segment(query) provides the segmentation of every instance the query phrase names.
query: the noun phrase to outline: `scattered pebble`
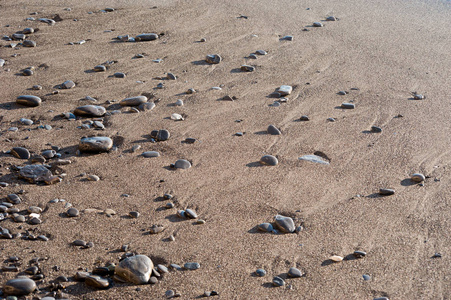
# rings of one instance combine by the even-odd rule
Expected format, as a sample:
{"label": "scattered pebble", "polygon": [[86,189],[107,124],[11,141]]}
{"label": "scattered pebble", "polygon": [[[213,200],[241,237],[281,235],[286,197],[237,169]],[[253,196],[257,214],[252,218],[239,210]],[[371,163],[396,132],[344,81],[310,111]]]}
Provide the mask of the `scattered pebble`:
{"label": "scattered pebble", "polygon": [[187,169],[191,167],[192,166],[190,162],[188,160],[182,159],[180,159],[175,162],[174,167],[178,169]]}
{"label": "scattered pebble", "polygon": [[411,180],[415,182],[421,182],[425,180],[426,179],[424,175],[420,173],[416,173],[411,176]]}
{"label": "scattered pebble", "polygon": [[257,269],[256,272],[255,272],[258,277],[263,277],[268,273],[263,269]]}
{"label": "scattered pebble", "polygon": [[36,283],[32,280],[28,278],[15,278],[17,279],[12,279],[6,282],[3,287],[3,292],[7,295],[12,295],[17,296],[28,295],[37,289]]}
{"label": "scattered pebble", "polygon": [[17,97],[16,103],[22,105],[32,107],[36,107],[40,105],[42,101],[39,97],[31,95],[24,95]]}
{"label": "scattered pebble", "polygon": [[85,137],[80,140],[78,147],[81,152],[91,152],[96,153],[105,152],[109,151],[112,147],[113,145],[113,141],[108,137]]}
{"label": "scattered pebble", "polygon": [[218,64],[220,63],[222,59],[220,55],[216,54],[211,54],[213,55],[207,55],[205,60],[206,60],[207,63],[214,64]]}
{"label": "scattered pebble", "polygon": [[393,189],[382,188],[379,190],[379,194],[382,195],[391,195],[395,194],[395,190]]}
{"label": "scattered pebble", "polygon": [[73,81],[69,80],[66,81],[61,84],[61,87],[64,89],[71,89],[75,87],[76,85]]}
{"label": "scattered pebble", "polygon": [[144,157],[148,158],[159,157],[160,155],[160,153],[156,151],[145,151],[147,152],[143,152],[142,155]]}
{"label": "scattered pebble", "polygon": [[275,156],[269,155],[265,155],[260,159],[260,163],[264,165],[272,166],[276,166],[278,164],[278,160]]}
{"label": "scattered pebble", "polygon": [[324,25],[320,22],[314,22],[313,25],[313,27],[323,27]]}
{"label": "scattered pebble", "polygon": [[154,266],[152,260],[148,257],[144,255],[137,255],[135,256],[127,257],[118,264],[115,269],[115,274],[127,281],[136,284],[143,284],[147,283],[150,279],[151,274]]}
{"label": "scattered pebble", "polygon": [[298,269],[294,267],[290,268],[288,272],[288,276],[294,278],[298,278],[302,277],[303,273]]}
{"label": "scattered pebble", "polygon": [[200,268],[200,264],[196,262],[189,262],[184,264],[184,268],[188,270],[195,270]]}
{"label": "scattered pebble", "polygon": [[296,229],[293,219],[290,217],[283,216],[281,215],[277,215],[276,217],[275,215],[274,222],[275,225],[281,232],[286,233],[294,233]]}
{"label": "scattered pebble", "polygon": [[272,282],[274,286],[279,287],[284,286],[286,284],[284,280],[280,277],[279,276],[275,276],[275,278],[274,276]]}
{"label": "scattered pebble", "polygon": [[356,106],[352,103],[342,103],[341,106],[343,109],[354,109],[355,107]]}
{"label": "scattered pebble", "polygon": [[269,125],[267,129],[268,134],[275,135],[280,135],[282,134],[280,130],[276,127],[273,125]]}
{"label": "scattered pebble", "polygon": [[85,105],[83,106],[77,107],[74,111],[74,115],[78,116],[87,117],[99,117],[103,116],[106,112],[106,110],[105,108],[101,106],[91,105]]}
{"label": "scattered pebble", "polygon": [[328,259],[334,262],[339,262],[343,261],[343,257],[336,255],[332,256]]}

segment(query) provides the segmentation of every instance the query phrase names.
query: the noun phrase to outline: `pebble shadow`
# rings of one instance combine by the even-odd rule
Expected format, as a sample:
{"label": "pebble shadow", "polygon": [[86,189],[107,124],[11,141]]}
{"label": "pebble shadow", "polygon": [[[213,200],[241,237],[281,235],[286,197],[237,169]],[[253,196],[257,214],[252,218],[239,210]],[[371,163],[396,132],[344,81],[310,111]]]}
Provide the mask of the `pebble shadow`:
{"label": "pebble shadow", "polygon": [[191,64],[196,65],[211,65],[204,60],[199,60],[197,61],[192,61]]}
{"label": "pebble shadow", "polygon": [[243,71],[242,72],[241,68],[235,68],[231,70],[230,73],[247,73]]}
{"label": "pebble shadow", "polygon": [[15,102],[5,102],[7,103],[0,104],[0,109],[8,110],[15,109],[23,109],[28,108],[30,107],[19,105]]}
{"label": "pebble shadow", "polygon": [[326,260],[321,263],[321,266],[327,266],[331,265],[335,263],[333,260],[329,259]]}
{"label": "pebble shadow", "polygon": [[253,234],[271,234],[268,232],[264,232],[258,229],[258,226],[255,226],[249,230],[248,229],[248,233]]}
{"label": "pebble shadow", "polygon": [[399,183],[403,186],[409,186],[416,185],[417,183],[413,181],[409,178],[407,178],[403,180]]}
{"label": "pebble shadow", "polygon": [[263,166],[259,161],[255,161],[257,162],[254,162],[246,164],[247,167],[263,167]]}
{"label": "pebble shadow", "polygon": [[170,222],[175,223],[182,222],[187,220],[189,219],[183,219],[179,217],[175,214],[171,214],[173,215],[169,215],[164,218],[170,221]]}
{"label": "pebble shadow", "polygon": [[268,132],[266,131],[256,131],[258,132],[254,132],[254,134],[259,135],[268,135]]}

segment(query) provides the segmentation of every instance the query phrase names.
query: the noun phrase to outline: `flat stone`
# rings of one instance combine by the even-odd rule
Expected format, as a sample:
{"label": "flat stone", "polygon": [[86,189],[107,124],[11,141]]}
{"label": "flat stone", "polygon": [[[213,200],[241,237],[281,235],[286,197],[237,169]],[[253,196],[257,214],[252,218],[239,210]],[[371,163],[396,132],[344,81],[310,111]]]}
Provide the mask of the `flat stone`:
{"label": "flat stone", "polygon": [[75,83],[73,81],[69,80],[66,81],[61,84],[61,87],[64,89],[70,89],[75,87]]}
{"label": "flat stone", "polygon": [[154,33],[144,33],[136,36],[135,39],[138,41],[152,41],[158,39],[158,34]]}
{"label": "flat stone", "polygon": [[22,168],[19,172],[19,178],[25,179],[26,180],[32,183],[40,182],[44,181],[45,182],[49,182],[54,177],[49,169],[42,165],[27,165]]}
{"label": "flat stone", "polygon": [[294,39],[293,36],[289,35],[282,37],[282,40],[294,41],[292,40]]}
{"label": "flat stone", "polygon": [[194,210],[190,209],[186,209],[185,212],[186,217],[190,218],[191,219],[196,219],[198,216],[196,212]]}
{"label": "flat stone", "polygon": [[290,268],[288,272],[288,276],[294,278],[298,278],[302,277],[303,273],[298,269],[294,267]]}
{"label": "flat stone", "polygon": [[195,270],[200,268],[200,264],[196,262],[188,262],[184,264],[184,268],[190,270]]}
{"label": "flat stone", "polygon": [[268,134],[275,135],[280,135],[282,134],[280,130],[276,127],[273,125],[269,125],[267,129]]}
{"label": "flat stone", "polygon": [[183,100],[182,99],[178,99],[175,103],[176,106],[183,106],[184,104]]}
{"label": "flat stone", "polygon": [[259,55],[267,55],[267,52],[264,50],[257,50],[255,53]]}
{"label": "flat stone", "polygon": [[162,130],[153,130],[150,134],[151,137],[154,138],[159,141],[165,141],[169,139],[170,135],[169,131],[164,129]]}
{"label": "flat stone", "polygon": [[36,42],[31,40],[24,40],[22,43],[24,47],[36,47]]}
{"label": "flat stone", "polygon": [[354,257],[358,258],[362,258],[366,256],[367,254],[367,253],[363,251],[357,250],[358,251],[354,251],[354,254],[353,252]]}
{"label": "flat stone", "polygon": [[82,240],[76,240],[71,243],[76,246],[80,246],[82,247],[86,246],[87,242],[86,244],[86,241]]}
{"label": "flat stone", "polygon": [[379,194],[382,195],[391,195],[395,194],[395,190],[394,189],[390,189],[382,188],[379,190]]}
{"label": "flat stone", "polygon": [[11,154],[13,155],[17,158],[22,159],[29,159],[30,157],[30,153],[26,148],[20,147],[14,147],[13,149],[12,147]]}
{"label": "flat stone", "polygon": [[98,65],[96,66],[92,69],[96,72],[105,72],[107,70],[106,66],[102,65]]}
{"label": "flat stone", "polygon": [[79,210],[73,207],[72,207],[68,209],[66,213],[68,217],[75,217],[79,216]]}
{"label": "flat stone", "polygon": [[12,295],[17,296],[28,295],[34,291],[35,291],[37,287],[35,282],[32,280],[28,278],[15,278],[17,279],[12,279],[6,282],[3,287],[3,292],[7,295]]}
{"label": "flat stone", "polygon": [[323,158],[323,157],[315,155],[305,155],[301,157],[299,157],[299,160],[303,160],[308,161],[315,163],[323,164],[328,165],[331,163]]}
{"label": "flat stone", "polygon": [[341,106],[341,108],[346,109],[354,109],[355,107],[356,106],[352,103],[342,103]]}
{"label": "flat stone", "polygon": [[262,223],[257,226],[258,230],[265,232],[272,232],[274,228],[273,228],[272,224],[268,223]]}
{"label": "flat stone", "polygon": [[146,284],[149,280],[154,266],[152,260],[148,257],[144,255],[136,255],[124,259],[116,266],[115,270],[115,274],[129,282],[136,284]]}
{"label": "flat stone", "polygon": [[177,76],[172,73],[167,73],[167,78],[171,80],[176,80],[177,78]]}
{"label": "flat stone", "polygon": [[145,96],[135,96],[137,97],[132,97],[121,100],[119,103],[122,106],[139,106],[139,105],[147,102],[148,100],[149,99]]}
{"label": "flat stone", "polygon": [[152,234],[157,234],[163,232],[164,228],[162,225],[157,225],[156,224],[152,225],[149,229],[149,233]]}
{"label": "flat stone", "polygon": [[7,200],[11,203],[14,204],[20,204],[21,202],[21,198],[16,194],[8,194],[7,196]]}
{"label": "flat stone", "polygon": [[112,147],[113,145],[113,141],[108,137],[85,137],[80,140],[79,145],[79,150],[82,152],[91,152],[96,153],[105,152],[109,151]]}
{"label": "flat stone", "polygon": [[220,55],[216,54],[211,54],[213,55],[207,55],[205,60],[207,60],[205,61],[211,64],[218,64],[220,63],[222,59]]}
{"label": "flat stone", "polygon": [[251,72],[255,71],[255,67],[247,65],[243,65],[239,68],[243,71],[246,72]]}
{"label": "flat stone", "polygon": [[296,227],[295,226],[293,219],[290,217],[283,216],[279,215],[278,214],[275,218],[274,224],[281,232],[286,233],[291,233],[295,232]]}
{"label": "flat stone", "polygon": [[18,104],[30,107],[36,107],[40,105],[42,101],[39,97],[31,95],[22,95],[18,97],[17,96],[16,103]]}
{"label": "flat stone", "polygon": [[181,169],[187,169],[191,167],[191,163],[187,160],[183,159],[180,159],[176,161],[174,165],[176,167],[174,168]]}
{"label": "flat stone", "polygon": [[110,284],[108,280],[107,279],[97,275],[90,275],[85,278],[85,282],[86,284],[95,288],[101,289],[105,289],[109,287]]}
{"label": "flat stone", "polygon": [[142,111],[148,111],[152,110],[156,106],[154,102],[145,102],[147,103],[143,103],[138,106],[138,109]]}
{"label": "flat stone", "polygon": [[411,176],[411,180],[415,182],[421,182],[425,180],[426,179],[424,175],[420,173],[416,173]]}
{"label": "flat stone", "polygon": [[269,155],[265,155],[260,159],[260,163],[264,165],[272,166],[276,166],[278,164],[278,160],[275,156]]}
{"label": "flat stone", "polygon": [[283,85],[278,88],[277,92],[282,96],[290,95],[292,91],[292,86],[287,85]]}
{"label": "flat stone", "polygon": [[311,119],[306,115],[302,115],[304,116],[301,116],[299,120],[302,121],[308,121]]}
{"label": "flat stone", "polygon": [[15,34],[11,34],[13,35],[11,36],[13,40],[25,40],[26,36],[25,34],[21,33],[13,33]]}
{"label": "flat stone", "polygon": [[286,284],[284,280],[280,277],[279,276],[275,276],[272,281],[273,285],[277,287],[284,286]]}
{"label": "flat stone", "polygon": [[334,16],[328,16],[326,19],[326,21],[337,21],[338,19]]}
{"label": "flat stone", "polygon": [[323,27],[324,25],[320,22],[314,22],[313,25],[313,27]]}
{"label": "flat stone", "polygon": [[144,157],[148,158],[159,157],[160,155],[160,153],[156,151],[145,151],[147,152],[143,152],[142,155]]}
{"label": "flat stone", "polygon": [[78,107],[74,110],[74,114],[77,116],[88,117],[100,117],[102,116],[106,113],[106,109],[105,108],[101,106],[91,105],[85,105],[83,106]]}

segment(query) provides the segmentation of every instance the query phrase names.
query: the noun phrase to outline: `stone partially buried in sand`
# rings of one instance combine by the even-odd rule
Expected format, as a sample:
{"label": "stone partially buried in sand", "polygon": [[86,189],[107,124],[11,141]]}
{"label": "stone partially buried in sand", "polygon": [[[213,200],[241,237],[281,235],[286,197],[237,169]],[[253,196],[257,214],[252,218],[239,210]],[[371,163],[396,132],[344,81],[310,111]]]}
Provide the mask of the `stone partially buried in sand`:
{"label": "stone partially buried in sand", "polygon": [[145,96],[135,96],[137,97],[132,97],[121,100],[119,103],[122,106],[138,106],[148,101],[148,98]]}
{"label": "stone partially buried in sand", "polygon": [[278,164],[278,160],[275,156],[269,155],[265,155],[260,159],[260,163],[264,165],[272,166],[276,166]]}
{"label": "stone partially buried in sand", "polygon": [[158,141],[165,141],[169,139],[170,135],[169,131],[164,129],[160,130],[155,130],[151,131],[150,136]]}
{"label": "stone partially buried in sand", "polygon": [[421,182],[425,180],[426,179],[424,175],[420,173],[416,173],[411,176],[411,180],[415,182]]}
{"label": "stone partially buried in sand", "polygon": [[312,162],[316,163],[329,165],[330,164],[329,161],[328,161],[321,157],[316,155],[305,155],[301,157],[299,157],[299,160],[303,160]]}
{"label": "stone partially buried in sand", "polygon": [[85,137],[80,140],[79,145],[79,150],[82,152],[88,152],[95,153],[106,152],[110,150],[111,149],[113,145],[113,141],[108,137]]}
{"label": "stone partially buried in sand", "polygon": [[278,215],[274,217],[276,218],[275,219],[274,223],[278,229],[282,232],[287,233],[291,233],[295,232],[295,225],[293,219],[290,217],[283,216],[279,215]]}
{"label": "stone partially buried in sand", "polygon": [[106,112],[106,110],[105,108],[101,106],[91,105],[85,105],[83,106],[78,107],[74,110],[74,114],[77,116],[90,117],[99,117],[103,116]]}
{"label": "stone partially buried in sand", "polygon": [[146,284],[149,280],[154,266],[152,260],[148,257],[144,255],[137,255],[135,256],[129,257],[121,261],[115,269],[115,274],[124,279],[132,283],[137,284]]}
{"label": "stone partially buried in sand", "polygon": [[32,107],[36,107],[40,105],[41,103],[41,98],[31,95],[22,95],[18,97],[17,98],[16,103],[22,105]]}
{"label": "stone partially buried in sand", "polygon": [[18,296],[27,295],[31,293],[36,290],[37,287],[35,282],[29,278],[23,277],[24,278],[20,278],[12,279],[6,282],[2,289],[5,294],[8,295]]}

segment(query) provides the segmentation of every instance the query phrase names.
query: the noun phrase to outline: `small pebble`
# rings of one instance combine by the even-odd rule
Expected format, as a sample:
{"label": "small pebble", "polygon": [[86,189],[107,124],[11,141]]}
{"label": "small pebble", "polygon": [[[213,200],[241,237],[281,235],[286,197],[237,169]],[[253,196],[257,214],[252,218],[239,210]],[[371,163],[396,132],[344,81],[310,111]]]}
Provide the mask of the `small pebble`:
{"label": "small pebble", "polygon": [[343,257],[336,255],[332,256],[328,259],[335,262],[339,262],[343,261]]}
{"label": "small pebble", "polygon": [[70,80],[68,80],[64,82],[61,85],[61,87],[64,89],[69,89],[74,88],[76,84],[72,81]]}
{"label": "small pebble", "polygon": [[302,277],[303,273],[298,269],[294,267],[290,268],[288,272],[288,276],[294,278],[298,278]]}
{"label": "small pebble", "polygon": [[178,169],[187,169],[191,167],[192,166],[190,162],[188,160],[182,159],[180,159],[175,162],[174,167]]}
{"label": "small pebble", "polygon": [[284,280],[280,277],[279,276],[275,276],[272,281],[273,285],[277,287],[284,286],[286,284]]}
{"label": "small pebble", "polygon": [[140,213],[136,211],[133,211],[129,212],[129,217],[134,218],[138,218],[140,215]]}
{"label": "small pebble", "polygon": [[190,270],[195,270],[200,268],[200,264],[196,262],[189,262],[184,264],[184,268]]}
{"label": "small pebble", "polygon": [[255,273],[256,273],[256,275],[260,277],[264,277],[267,273],[264,269],[257,269]]}
{"label": "small pebble", "polygon": [[382,128],[381,128],[377,126],[372,126],[371,128],[371,132],[378,133],[382,132]]}
{"label": "small pebble", "polygon": [[75,217],[79,216],[79,212],[78,209],[77,209],[73,207],[72,207],[68,209],[66,213],[68,217]]}
{"label": "small pebble", "polygon": [[275,156],[269,155],[265,155],[260,159],[260,163],[264,165],[272,166],[276,166],[278,164],[278,160]]}
{"label": "small pebble", "polygon": [[282,134],[280,130],[276,127],[273,125],[269,125],[267,129],[268,134],[275,135],[280,135]]}
{"label": "small pebble", "polygon": [[341,106],[343,109],[354,109],[355,107],[356,106],[352,103],[342,103]]}
{"label": "small pebble", "polygon": [[207,55],[205,60],[207,60],[205,61],[211,64],[218,64],[220,63],[222,59],[220,55],[216,54],[211,54],[213,55]]}
{"label": "small pebble", "polygon": [[416,173],[411,176],[411,180],[415,182],[421,182],[425,180],[425,176],[423,174],[419,173]]}
{"label": "small pebble", "polygon": [[382,188],[379,190],[379,194],[382,195],[391,195],[395,194],[395,190],[394,189],[390,189]]}
{"label": "small pebble", "polygon": [[159,157],[160,155],[160,153],[156,151],[145,151],[147,152],[143,152],[141,155],[144,157],[148,158]]}
{"label": "small pebble", "polygon": [[313,27],[323,27],[324,25],[320,22],[314,22],[313,25]]}

